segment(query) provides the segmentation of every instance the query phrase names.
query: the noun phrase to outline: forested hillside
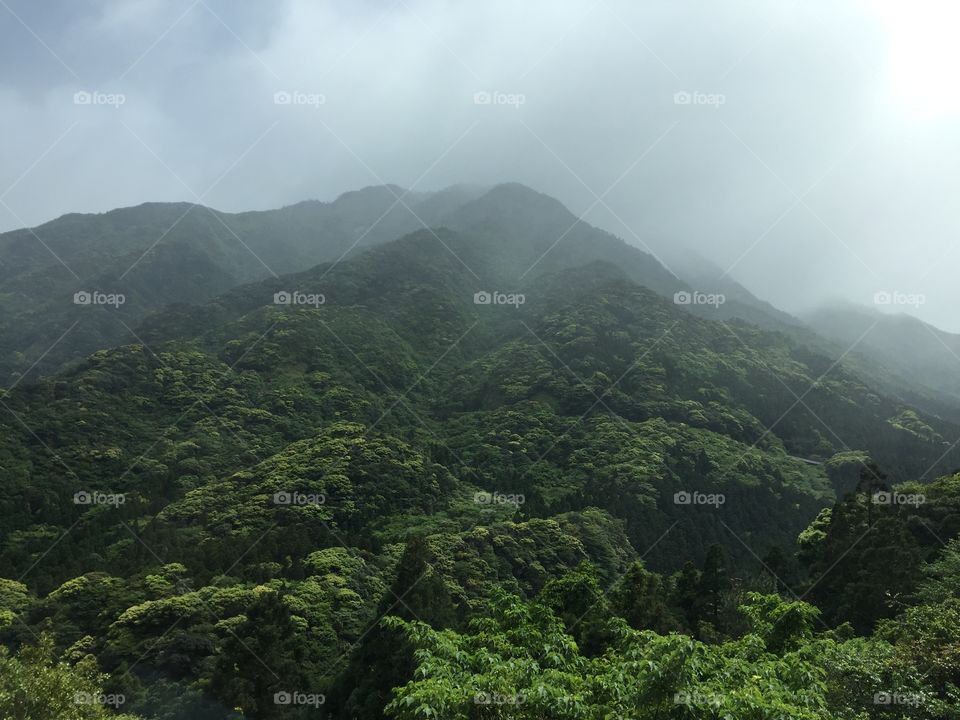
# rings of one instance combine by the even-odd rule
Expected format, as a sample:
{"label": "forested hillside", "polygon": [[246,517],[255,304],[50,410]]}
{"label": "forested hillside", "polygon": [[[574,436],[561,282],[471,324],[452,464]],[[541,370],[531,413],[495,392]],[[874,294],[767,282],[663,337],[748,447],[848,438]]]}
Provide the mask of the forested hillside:
{"label": "forested hillside", "polygon": [[[0,657],[0,709],[6,718],[136,717],[168,720],[262,718],[944,718],[959,717],[960,523],[960,426],[879,392],[878,382],[785,332],[749,324],[728,308],[690,312],[673,294],[694,290],[647,255],[573,217],[560,203],[521,186],[505,185],[483,192],[419,198],[433,214],[430,228],[387,225],[367,235],[371,248],[337,258],[377,214],[334,206],[293,206],[276,215],[244,214],[251,236],[300,238],[275,245],[277,271],[296,270],[323,255],[324,263],[275,278],[236,262],[218,283],[206,280],[139,305],[136,314],[109,307],[88,308],[101,330],[84,358],[24,380],[1,394],[0,625],[7,650]],[[95,220],[98,234],[114,222],[116,257],[140,248],[110,213]],[[183,244],[166,239],[148,257],[194,263]],[[187,216],[227,243],[211,212],[193,207]],[[307,242],[318,226],[333,234],[320,245]],[[150,206],[135,212],[163,214],[176,209]],[[329,231],[337,207],[343,232]],[[154,263],[144,275],[166,277]]]}

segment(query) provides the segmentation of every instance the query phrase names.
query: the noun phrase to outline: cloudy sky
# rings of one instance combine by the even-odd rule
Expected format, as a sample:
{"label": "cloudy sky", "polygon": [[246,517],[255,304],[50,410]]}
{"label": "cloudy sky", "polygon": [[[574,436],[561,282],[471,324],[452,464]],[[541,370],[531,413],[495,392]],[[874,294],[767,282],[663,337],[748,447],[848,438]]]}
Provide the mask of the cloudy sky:
{"label": "cloudy sky", "polygon": [[459,182],[518,181],[555,196],[584,218],[652,251],[669,265],[682,247],[694,248],[766,300],[796,312],[834,296],[870,305],[877,291],[923,294],[923,306],[903,308],[950,330],[960,331],[960,296],[957,204],[960,192],[959,4],[952,0],[582,0],[357,0],[249,2],[205,0],[0,0],[0,230],[38,224],[69,211],[95,212],[151,200],[190,200],[229,211],[275,207],[308,198],[331,199],[344,190],[386,182],[428,191]]}

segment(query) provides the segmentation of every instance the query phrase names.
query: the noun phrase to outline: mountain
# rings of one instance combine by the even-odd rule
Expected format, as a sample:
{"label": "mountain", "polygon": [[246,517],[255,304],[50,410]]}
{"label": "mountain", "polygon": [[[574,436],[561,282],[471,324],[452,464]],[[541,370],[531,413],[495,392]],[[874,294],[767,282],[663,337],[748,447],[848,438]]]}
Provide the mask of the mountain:
{"label": "mountain", "polygon": [[[506,282],[522,282],[538,275],[595,261],[606,262],[620,266],[632,279],[665,296],[672,296],[680,286],[680,281],[650,255],[611,234],[590,225],[579,219],[557,200],[518,184],[510,183],[497,186],[475,200],[460,207],[442,218],[443,225],[473,239],[474,245],[483,249],[484,263],[491,264],[487,274]],[[489,262],[491,257],[497,258],[495,263]]]}
{"label": "mountain", "polygon": [[888,392],[900,394],[914,403],[944,415],[956,417],[956,409],[960,402],[960,335],[948,333],[907,314],[890,314],[849,303],[836,303],[805,315],[805,322],[820,335],[846,347],[856,344],[856,355],[876,365],[875,375],[886,378],[885,385]]}
{"label": "mountain", "polygon": [[[129,328],[145,316],[175,302],[198,303],[250,280],[299,270],[346,256],[438,220],[453,208],[475,197],[482,189],[462,186],[435,193],[409,193],[393,185],[344,193],[332,203],[309,201],[276,210],[232,214],[185,203],[151,203],[95,215],[68,215],[35,228],[0,234],[0,374],[9,384],[31,369],[34,375],[55,370],[64,363],[98,349],[133,340]],[[87,305],[74,304],[76,293],[103,293]]]}
{"label": "mountain", "polygon": [[[578,219],[556,200],[518,184],[507,183],[490,189],[461,185],[430,193],[410,193],[397,186],[370,187],[345,193],[329,204],[311,200],[275,210],[231,214],[187,203],[151,203],[95,215],[68,215],[41,226],[0,234],[4,263],[0,270],[0,375],[10,383],[22,381],[22,373],[46,374],[97,349],[135,340],[132,329],[142,318],[178,303],[197,304],[251,280],[305,270],[319,263],[337,261],[421,227],[447,227],[470,236],[501,258],[500,272],[507,283],[598,260],[617,265],[635,281],[671,299],[676,293],[721,292],[727,299],[721,307],[690,305],[687,309],[718,320],[738,318],[773,330],[795,326],[794,319],[761,301],[732,280],[706,281],[713,270],[692,264],[684,279],[677,278],[652,256],[614,236]],[[76,305],[76,293],[91,300],[87,305]]]}
{"label": "mountain", "polygon": [[[63,663],[51,664],[40,651],[0,661],[23,675],[70,672],[74,662],[101,671],[104,696],[125,698],[124,711],[169,720],[304,717],[368,718],[444,716],[435,707],[457,707],[461,716],[517,703],[477,703],[477,693],[530,693],[536,717],[578,717],[549,709],[537,690],[557,683],[625,716],[627,705],[687,716],[675,692],[708,692],[711,684],[752,683],[746,695],[722,699],[733,717],[859,717],[858,691],[918,682],[925,675],[881,637],[850,637],[892,617],[898,590],[920,591],[919,571],[960,531],[955,477],[922,484],[958,466],[960,426],[877,391],[875,383],[793,336],[674,302],[687,286],[648,255],[580,221],[554,200],[521,186],[504,184],[481,193],[462,188],[418,198],[414,210],[429,225],[296,272],[253,278],[192,302],[170,302],[128,324],[130,339],[0,393],[0,568],[0,639],[10,646],[48,641]],[[389,208],[391,191],[375,189],[339,198],[340,212],[358,221],[371,195]],[[627,702],[588,679],[621,676],[640,684]],[[818,609],[800,600],[810,592],[827,608],[829,624],[821,628]],[[822,579],[839,562],[857,584]],[[851,680],[864,655],[876,661],[866,680]],[[919,688],[933,704],[948,693],[932,682]],[[672,657],[684,673],[656,670]],[[750,710],[758,701],[777,703],[770,713]],[[910,638],[911,624],[883,628]]]}
{"label": "mountain", "polygon": [[[821,379],[832,362],[783,336],[739,323],[734,329],[696,316],[634,282],[622,267],[600,262],[540,274],[514,286],[518,263],[538,253],[537,236],[507,257],[501,244],[486,245],[487,221],[474,231],[422,230],[331,266],[238,287],[187,313],[179,307],[148,319],[135,332],[142,342],[95,354],[66,373],[19,387],[3,398],[13,416],[6,421],[4,454],[12,460],[4,509],[8,542],[4,557],[9,566],[27,568],[34,557],[28,527],[58,525],[77,514],[59,504],[85,488],[106,488],[142,497],[146,514],[162,520],[226,481],[346,422],[407,446],[445,469],[436,514],[451,513],[459,499],[479,490],[525,495],[537,517],[598,507],[622,520],[634,548],[646,547],[675,520],[680,524],[662,546],[679,549],[649,558],[655,567],[671,568],[670,556],[701,558],[710,542],[723,543],[740,563],[750,560],[722,523],[742,537],[762,528],[767,542],[789,543],[833,493],[829,475],[791,456],[827,460],[837,453],[865,450],[899,480],[957,462],[948,442],[960,429],[876,394],[859,378],[838,367]],[[411,519],[372,508],[359,489],[350,505],[362,520],[336,522],[349,537],[399,541]],[[674,493],[708,491],[728,497],[727,515],[695,514],[673,503]],[[501,287],[524,294],[522,305],[475,304],[474,293]],[[273,297],[282,291],[324,295],[321,306],[276,305]],[[108,516],[99,516],[91,542],[103,543]],[[240,511],[249,504],[238,496],[224,512]],[[104,549],[104,571],[120,559]],[[221,545],[215,533],[199,545]],[[176,521],[164,531],[180,535]],[[73,533],[82,548],[83,527]]]}

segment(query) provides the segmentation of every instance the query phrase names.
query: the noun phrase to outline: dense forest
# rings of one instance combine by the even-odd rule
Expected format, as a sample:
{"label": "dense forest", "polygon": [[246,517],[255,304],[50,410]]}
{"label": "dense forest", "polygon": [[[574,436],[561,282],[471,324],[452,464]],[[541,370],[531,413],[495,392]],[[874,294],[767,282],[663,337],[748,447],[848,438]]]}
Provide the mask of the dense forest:
{"label": "dense forest", "polygon": [[[227,253],[220,221],[204,209],[149,205],[99,216],[70,216],[32,231],[103,271],[94,289],[130,297],[124,306],[74,304],[68,287],[17,232],[4,235],[0,364],[10,387],[0,393],[0,717],[27,720],[113,718],[169,720],[263,718],[777,719],[960,718],[960,426],[953,415],[906,402],[870,359],[845,357],[748,295],[713,308],[676,303],[674,294],[698,290],[639,250],[578,220],[556,201],[516,184],[489,189],[459,188],[416,198],[429,228],[394,215],[374,237],[364,232],[389,203],[377,189],[348,194],[336,202],[227,218],[251,245],[273,254],[284,273],[274,278]],[[152,249],[142,240],[170,215],[187,211],[183,238]],[[24,351],[59,337],[73,323],[77,328],[41,362]],[[117,271],[143,251],[144,270],[119,281]],[[29,303],[28,288],[46,287],[46,303]]]}

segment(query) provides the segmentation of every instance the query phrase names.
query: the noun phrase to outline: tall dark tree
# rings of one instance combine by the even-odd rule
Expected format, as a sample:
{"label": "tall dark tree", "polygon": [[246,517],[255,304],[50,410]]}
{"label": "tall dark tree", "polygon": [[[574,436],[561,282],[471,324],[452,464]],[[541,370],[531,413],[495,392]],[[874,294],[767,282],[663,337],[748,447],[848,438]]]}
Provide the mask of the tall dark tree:
{"label": "tall dark tree", "polygon": [[380,601],[375,624],[352,655],[348,665],[331,694],[331,712],[362,720],[382,717],[382,709],[392,698],[392,689],[404,684],[412,678],[414,667],[412,647],[402,633],[383,624],[382,617],[395,616],[408,621],[426,622],[439,629],[455,624],[456,608],[445,586],[443,577],[435,566],[435,557],[425,537],[417,536],[408,541],[398,564],[395,581]]}
{"label": "tall dark tree", "polygon": [[610,605],[598,579],[596,568],[591,563],[582,563],[576,569],[549,581],[538,596],[538,600],[552,609],[563,622],[568,633],[575,637],[582,650],[589,655],[595,655],[601,653],[609,641],[606,625],[610,617]]}
{"label": "tall dark tree", "polygon": [[680,608],[686,621],[687,627],[691,632],[695,632],[700,620],[700,605],[698,601],[699,595],[700,571],[688,560],[677,577],[674,594],[674,604]]}
{"label": "tall dark tree", "polygon": [[610,593],[611,606],[614,612],[625,619],[635,629],[650,629],[663,634],[680,629],[681,624],[669,603],[669,591],[662,576],[646,569],[642,560],[637,560],[629,568]]}
{"label": "tall dark tree", "polygon": [[229,706],[242,708],[245,713],[261,718],[289,717],[290,708],[278,700],[278,694],[288,693],[321,694],[315,684],[316,674],[311,661],[311,652],[303,634],[293,621],[282,592],[264,592],[258,596],[247,612],[243,623],[233,629],[217,656],[211,680],[211,690]]}
{"label": "tall dark tree", "polygon": [[699,594],[698,603],[702,609],[701,618],[709,622],[717,629],[721,629],[721,611],[723,607],[725,596],[732,584],[728,575],[726,555],[722,546],[715,544],[708,549],[698,586]]}
{"label": "tall dark tree", "polygon": [[795,563],[778,545],[771,547],[762,559],[764,574],[768,576],[773,592],[791,594],[797,581]]}
{"label": "tall dark tree", "polygon": [[919,570],[922,553],[916,537],[909,529],[909,511],[897,506],[873,502],[873,492],[884,486],[882,476],[873,469],[865,470],[861,484],[863,492],[851,495],[832,509],[827,526],[812,537],[803,555],[810,576],[808,594],[822,609],[826,622],[833,624],[849,622],[860,632],[868,633],[879,619],[893,616],[904,598],[914,590],[920,578]]}

